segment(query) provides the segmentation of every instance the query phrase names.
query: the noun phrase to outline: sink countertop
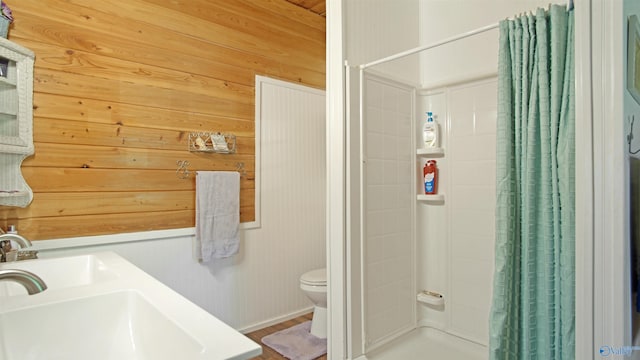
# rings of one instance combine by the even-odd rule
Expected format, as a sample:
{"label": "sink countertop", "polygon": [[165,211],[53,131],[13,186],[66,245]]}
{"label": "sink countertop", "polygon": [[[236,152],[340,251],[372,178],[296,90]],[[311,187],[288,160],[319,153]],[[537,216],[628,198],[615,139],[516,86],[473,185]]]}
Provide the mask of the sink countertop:
{"label": "sink countertop", "polygon": [[[121,292],[132,292],[148,303],[198,345],[197,350],[192,357],[182,359],[249,359],[262,353],[261,347],[251,340],[124,259],[113,252],[101,252],[92,254],[100,261],[101,268],[97,271],[108,271],[110,276],[98,277],[93,281],[87,281],[78,286],[52,287],[39,294],[31,295],[20,295],[0,297],[0,323],[4,315],[14,312],[28,311],[39,307],[50,306],[69,301],[79,301]],[[51,261],[53,266],[56,259],[39,259],[35,260],[27,260],[15,263],[15,268],[29,269],[31,261],[35,270],[38,261]],[[0,360],[14,360],[0,349]],[[61,324],[51,324],[54,330],[60,330]],[[42,319],[43,323],[33,324],[33,326],[41,327],[48,323]],[[5,263],[2,268],[13,268],[11,263]],[[46,282],[47,273],[39,274],[35,271]],[[11,328],[7,329],[0,328],[2,332],[11,332]],[[152,334],[155,329],[145,329]],[[0,332],[0,346],[3,339]],[[60,262],[64,263],[64,258],[60,258]],[[37,360],[41,357],[29,357]]]}

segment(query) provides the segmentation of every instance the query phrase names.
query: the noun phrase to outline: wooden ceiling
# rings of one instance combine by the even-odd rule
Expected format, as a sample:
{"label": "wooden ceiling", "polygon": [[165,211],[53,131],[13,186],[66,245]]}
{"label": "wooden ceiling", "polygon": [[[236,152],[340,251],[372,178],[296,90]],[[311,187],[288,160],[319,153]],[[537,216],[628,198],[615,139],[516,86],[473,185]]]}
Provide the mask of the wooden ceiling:
{"label": "wooden ceiling", "polygon": [[296,5],[306,9],[322,16],[326,18],[326,9],[325,0],[286,0],[289,2]]}

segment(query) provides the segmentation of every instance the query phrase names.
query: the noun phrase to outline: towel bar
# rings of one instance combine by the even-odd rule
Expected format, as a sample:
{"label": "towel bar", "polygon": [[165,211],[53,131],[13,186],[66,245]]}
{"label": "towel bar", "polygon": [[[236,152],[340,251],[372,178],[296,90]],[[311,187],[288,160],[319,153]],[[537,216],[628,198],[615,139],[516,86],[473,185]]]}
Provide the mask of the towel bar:
{"label": "towel bar", "polygon": [[[176,176],[181,179],[189,179],[192,173],[187,167],[191,164],[186,160],[176,160],[177,167],[176,172]],[[236,162],[236,171],[240,172],[240,177],[244,179],[247,175],[244,162]]]}

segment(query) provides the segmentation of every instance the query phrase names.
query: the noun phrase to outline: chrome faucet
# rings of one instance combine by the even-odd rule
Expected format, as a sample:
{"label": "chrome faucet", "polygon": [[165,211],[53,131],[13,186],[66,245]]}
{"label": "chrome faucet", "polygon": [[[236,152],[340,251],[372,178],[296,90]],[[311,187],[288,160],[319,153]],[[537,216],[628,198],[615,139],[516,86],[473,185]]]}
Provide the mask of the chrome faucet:
{"label": "chrome faucet", "polygon": [[31,241],[27,239],[20,235],[11,233],[7,233],[0,235],[0,242],[5,241],[12,240],[19,244],[21,248],[25,248],[33,246],[32,245]]}
{"label": "chrome faucet", "polygon": [[4,270],[0,270],[0,280],[8,280],[17,282],[24,286],[27,291],[29,295],[37,294],[47,289],[45,282],[38,276],[28,271],[16,269],[8,269]]}
{"label": "chrome faucet", "polygon": [[[18,244],[22,250],[23,249],[33,246],[32,245],[31,241],[27,239],[20,235],[13,233],[4,233],[0,235],[0,262],[7,262],[7,254],[12,250],[11,241],[12,240]],[[20,257],[20,259],[37,258],[37,252],[33,251],[27,251],[24,255]],[[20,253],[17,254],[20,255]]]}

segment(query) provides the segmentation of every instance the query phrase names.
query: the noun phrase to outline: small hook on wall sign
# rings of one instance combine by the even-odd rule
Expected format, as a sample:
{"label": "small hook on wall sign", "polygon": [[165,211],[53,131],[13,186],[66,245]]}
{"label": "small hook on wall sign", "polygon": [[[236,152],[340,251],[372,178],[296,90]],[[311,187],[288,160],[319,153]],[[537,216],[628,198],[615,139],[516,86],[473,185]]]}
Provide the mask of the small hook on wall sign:
{"label": "small hook on wall sign", "polygon": [[237,162],[236,165],[236,171],[238,171],[239,172],[241,177],[246,177],[247,173],[244,166],[245,166],[244,162]]}
{"label": "small hook on wall sign", "polygon": [[178,178],[182,179],[186,179],[190,177],[191,173],[188,169],[189,164],[190,165],[189,161],[185,160],[179,160],[176,162],[178,167],[176,171],[176,174]]}

